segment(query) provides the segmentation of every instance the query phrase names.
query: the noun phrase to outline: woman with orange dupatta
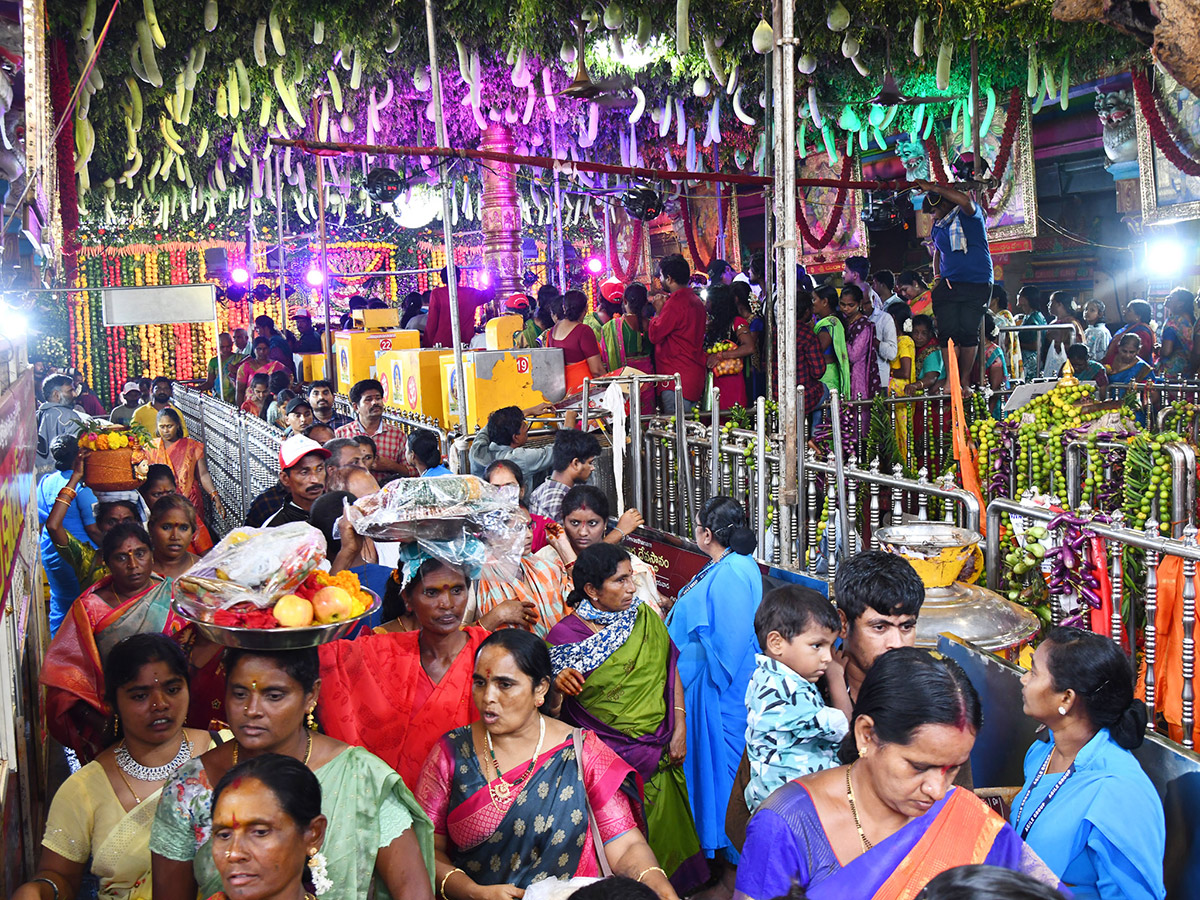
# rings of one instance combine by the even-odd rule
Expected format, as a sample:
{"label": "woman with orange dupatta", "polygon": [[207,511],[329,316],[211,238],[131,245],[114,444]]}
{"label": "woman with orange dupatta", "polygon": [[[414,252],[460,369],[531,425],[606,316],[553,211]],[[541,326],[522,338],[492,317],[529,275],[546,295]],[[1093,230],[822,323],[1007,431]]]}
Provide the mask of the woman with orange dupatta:
{"label": "woman with orange dupatta", "polygon": [[440,560],[417,549],[417,544],[403,544],[399,587],[407,607],[420,627],[414,631],[366,634],[352,641],[336,641],[320,647],[321,694],[316,712],[326,735],[364,747],[394,767],[407,785],[414,786],[431,748],[447,730],[470,724],[478,718],[471,695],[475,652],[489,633],[480,626],[462,626],[474,563],[465,567]]}
{"label": "woman with orange dupatta", "polygon": [[82,595],[72,606],[48,649],[39,678],[45,692],[48,730],[58,741],[89,761],[103,749],[108,712],[103,679],[103,665],[109,651],[124,638],[139,633],[174,633],[185,624],[170,612],[171,583],[152,573],[153,557],[151,538],[139,524],[124,523],[115,526],[103,537],[102,556],[111,573]]}
{"label": "woman with orange dupatta", "polygon": [[175,475],[178,492],[191,501],[198,514],[196,533],[189,549],[201,556],[213,547],[214,542],[203,520],[204,501],[201,489],[211,498],[218,513],[224,518],[226,511],[206,465],[203,443],[185,436],[181,417],[172,407],[166,407],[157,414],[158,437],[147,447],[146,454],[150,463],[167,465]]}
{"label": "woman with orange dupatta", "polygon": [[979,698],[964,672],[952,661],[915,648],[900,648],[881,655],[870,669],[859,692],[841,758],[851,764],[804,776],[775,791],[751,818],[738,872],[736,897],[763,900],[786,894],[794,884],[804,889],[809,900],[855,897],[861,900],[914,900],[930,880],[945,870],[963,865],[985,864],[1022,872],[1057,888],[1058,879],[1002,818],[966,789],[952,786],[960,767],[968,761],[982,718]]}

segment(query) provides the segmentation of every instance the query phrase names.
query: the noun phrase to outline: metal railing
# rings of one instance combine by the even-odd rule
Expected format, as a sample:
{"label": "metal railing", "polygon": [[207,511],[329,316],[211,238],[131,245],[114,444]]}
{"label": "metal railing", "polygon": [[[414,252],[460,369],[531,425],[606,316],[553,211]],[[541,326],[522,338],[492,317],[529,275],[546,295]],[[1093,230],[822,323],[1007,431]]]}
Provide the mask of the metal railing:
{"label": "metal railing", "polygon": [[[884,524],[910,516],[923,520],[935,515],[977,531],[982,513],[977,498],[946,480],[930,481],[923,469],[915,479],[904,477],[899,469],[890,474],[881,471],[877,460],[864,469],[853,456],[839,464],[837,449],[822,460],[811,447],[799,456],[797,477],[798,497],[793,505],[782,502],[783,462],[781,435],[767,432],[765,404],[759,399],[755,430],[720,425],[718,417],[710,413],[708,423],[652,418],[632,442],[634,458],[644,457],[643,482],[634,496],[650,498],[641,510],[649,526],[681,536],[690,535],[692,514],[714,495],[727,495],[742,503],[749,511],[749,525],[758,537],[756,556],[765,563],[805,568],[813,574],[836,571],[837,559],[874,543],[874,533]],[[841,520],[825,538],[818,525],[821,508],[828,498],[829,521]],[[798,443],[804,447],[806,436],[803,423]],[[798,389],[798,403],[803,404],[803,389]]]}
{"label": "metal railing", "polygon": [[[1158,564],[1163,557],[1174,556],[1183,559],[1183,577],[1181,618],[1182,636],[1182,744],[1187,749],[1193,749],[1192,733],[1195,720],[1195,650],[1196,598],[1195,577],[1200,557],[1196,528],[1190,524],[1184,527],[1181,539],[1160,537],[1156,520],[1147,520],[1145,532],[1121,527],[1118,516],[1117,525],[1088,520],[1081,529],[1104,540],[1108,558],[1102,562],[1111,573],[1112,593],[1111,636],[1120,645],[1126,628],[1121,609],[1125,600],[1144,603],[1144,623],[1143,642],[1146,704],[1155,714],[1163,710],[1163,699],[1157,691],[1155,666],[1160,647],[1157,629],[1158,595]],[[987,507],[986,565],[988,588],[1000,591],[1003,569],[1001,542],[1004,516],[1050,525],[1060,516],[1056,511],[1001,498],[993,501]],[[1145,574],[1136,596],[1125,597],[1125,548],[1143,550]],[[1052,622],[1062,622],[1071,595],[1052,591],[1050,595]],[[1063,544],[1064,525],[1058,524],[1042,542],[1045,547]],[[1041,571],[1048,577],[1051,564],[1044,558]],[[1147,730],[1154,730],[1156,715],[1151,715]]]}

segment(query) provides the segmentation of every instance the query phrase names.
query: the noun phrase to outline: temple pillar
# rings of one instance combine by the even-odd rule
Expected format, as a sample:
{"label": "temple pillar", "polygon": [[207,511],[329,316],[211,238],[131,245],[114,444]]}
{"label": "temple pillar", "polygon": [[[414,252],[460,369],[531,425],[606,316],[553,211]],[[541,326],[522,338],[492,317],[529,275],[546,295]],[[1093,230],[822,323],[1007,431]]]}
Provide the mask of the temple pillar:
{"label": "temple pillar", "polygon": [[[521,219],[515,177],[515,167],[508,163],[491,162],[482,170],[483,188],[481,217],[483,233],[483,263],[491,271],[497,296],[502,297],[522,289],[522,264]],[[502,124],[491,123],[482,133],[481,149],[504,153],[513,153],[514,145],[512,130]]]}

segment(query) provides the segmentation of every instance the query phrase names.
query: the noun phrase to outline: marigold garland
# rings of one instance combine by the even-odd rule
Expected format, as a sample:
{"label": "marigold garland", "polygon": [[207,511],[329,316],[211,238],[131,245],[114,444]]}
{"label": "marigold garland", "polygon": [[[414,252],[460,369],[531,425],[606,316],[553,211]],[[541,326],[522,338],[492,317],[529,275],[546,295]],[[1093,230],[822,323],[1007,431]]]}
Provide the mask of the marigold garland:
{"label": "marigold garland", "polygon": [[1200,176],[1200,162],[1186,155],[1179,145],[1176,131],[1167,124],[1158,107],[1151,82],[1144,72],[1134,69],[1131,74],[1136,98],[1143,116],[1149,128],[1154,144],[1175,167],[1187,175],[1195,177]]}

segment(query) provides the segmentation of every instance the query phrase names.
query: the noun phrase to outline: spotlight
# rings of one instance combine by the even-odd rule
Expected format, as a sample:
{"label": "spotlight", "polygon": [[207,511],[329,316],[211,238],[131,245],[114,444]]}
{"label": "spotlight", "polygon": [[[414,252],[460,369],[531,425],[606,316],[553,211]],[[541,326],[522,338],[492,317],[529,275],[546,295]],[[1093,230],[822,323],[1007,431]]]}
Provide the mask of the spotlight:
{"label": "spotlight", "polygon": [[485,269],[480,272],[479,281],[481,287],[486,288],[490,287],[492,283],[492,275],[490,270]]}
{"label": "spotlight", "polygon": [[240,265],[234,267],[230,272],[230,277],[233,282],[240,285],[244,285],[248,283],[250,279],[250,271],[245,267]]}
{"label": "spotlight", "polygon": [[28,323],[26,316],[20,311],[6,305],[0,305],[0,335],[0,339],[22,337],[27,333]]}
{"label": "spotlight", "polygon": [[270,286],[261,283],[256,285],[252,292],[255,298],[260,301],[267,301],[275,292]]}
{"label": "spotlight", "polygon": [[240,284],[233,284],[228,287],[226,291],[226,300],[234,302],[240,302],[246,298],[249,292],[245,286]]}
{"label": "spotlight", "polygon": [[366,189],[369,197],[374,201],[382,203],[392,202],[398,197],[403,189],[404,182],[400,175],[391,168],[374,168],[368,173],[366,181]]}
{"label": "spotlight", "polygon": [[604,263],[601,258],[592,256],[586,261],[586,268],[589,273],[593,275],[600,275],[604,270]]}
{"label": "spotlight", "polygon": [[525,270],[522,276],[522,282],[525,287],[528,288],[538,282],[538,275],[531,270]]}
{"label": "spotlight", "polygon": [[1186,251],[1183,245],[1174,239],[1164,238],[1146,243],[1146,260],[1147,268],[1153,267],[1161,276],[1173,276],[1179,274],[1183,269],[1186,263]]}
{"label": "spotlight", "polygon": [[312,287],[319,287],[324,283],[325,279],[324,273],[318,268],[311,268],[306,271],[305,278],[306,283]]}
{"label": "spotlight", "polygon": [[622,204],[631,217],[644,221],[656,219],[662,214],[664,207],[663,197],[657,190],[647,187],[633,188],[625,192],[621,199]]}

